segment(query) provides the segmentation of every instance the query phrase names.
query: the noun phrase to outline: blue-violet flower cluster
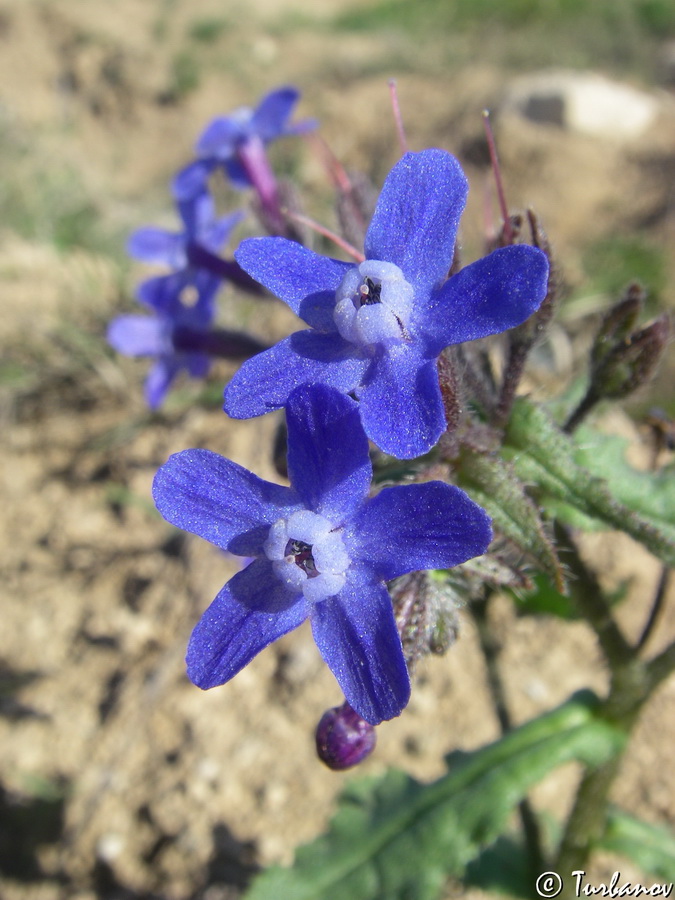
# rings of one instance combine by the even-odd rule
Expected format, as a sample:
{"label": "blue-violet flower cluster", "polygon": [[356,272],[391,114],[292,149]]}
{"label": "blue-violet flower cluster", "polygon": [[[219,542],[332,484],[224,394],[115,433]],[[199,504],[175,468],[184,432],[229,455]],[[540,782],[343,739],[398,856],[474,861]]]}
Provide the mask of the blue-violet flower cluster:
{"label": "blue-violet flower cluster", "polygon": [[317,645],[354,712],[373,725],[398,715],[409,700],[410,682],[386,581],[415,570],[452,567],[485,552],[492,537],[488,515],[459,488],[439,482],[387,487],[369,499],[372,469],[357,402],[325,384],[302,385],[291,392],[286,408],[288,431],[288,466],[291,488],[266,482],[233,462],[206,450],[189,450],[174,454],[155,476],[153,492],[157,507],[168,521],[252,562],[225,585],[193,631],[187,654],[188,675],[194,683],[205,689],[227,682],[262,649],[309,618]]}

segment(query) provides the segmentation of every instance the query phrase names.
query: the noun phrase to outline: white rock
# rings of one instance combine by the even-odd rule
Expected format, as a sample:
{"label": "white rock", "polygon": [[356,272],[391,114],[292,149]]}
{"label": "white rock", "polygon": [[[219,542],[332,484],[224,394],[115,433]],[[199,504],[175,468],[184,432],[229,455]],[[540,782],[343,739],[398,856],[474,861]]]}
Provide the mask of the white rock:
{"label": "white rock", "polygon": [[615,82],[595,73],[554,70],[524,77],[514,82],[503,106],[531,120],[556,124],[577,132],[622,141],[639,137],[651,126],[661,107],[657,97],[628,85]]}

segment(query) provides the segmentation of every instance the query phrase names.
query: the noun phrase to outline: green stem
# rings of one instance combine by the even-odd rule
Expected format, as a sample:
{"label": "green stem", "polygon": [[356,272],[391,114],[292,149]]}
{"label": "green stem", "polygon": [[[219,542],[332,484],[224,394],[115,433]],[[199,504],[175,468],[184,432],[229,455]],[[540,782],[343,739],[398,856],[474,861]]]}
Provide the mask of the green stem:
{"label": "green stem", "polygon": [[[648,665],[638,660],[634,660],[619,667],[614,673],[609,696],[600,707],[599,714],[610,720],[625,733],[626,737],[623,750],[599,767],[587,769],[582,777],[571,813],[567,822],[554,868],[561,876],[564,882],[564,889],[560,896],[561,900],[570,900],[575,896],[574,883],[571,877],[572,871],[585,869],[588,860],[606,827],[610,791],[619,772],[632,729],[644,704],[653,690],[648,674]],[[675,654],[672,661],[675,667]]]}
{"label": "green stem", "polygon": [[[560,900],[569,900],[576,896],[571,872],[585,869],[588,859],[606,827],[610,791],[621,767],[624,752],[636,721],[642,708],[659,684],[675,670],[675,642],[648,663],[636,657],[637,648],[630,648],[613,621],[601,594],[583,590],[593,586],[595,578],[588,570],[583,575],[581,559],[576,554],[573,569],[578,577],[584,579],[580,593],[580,606],[594,629],[612,672],[612,680],[609,695],[600,707],[599,714],[609,720],[627,735],[623,750],[598,768],[586,770],[581,780],[573,808],[567,823],[554,868],[562,877],[565,884]],[[567,533],[557,526],[562,540],[572,543]]]}
{"label": "green stem", "polygon": [[590,388],[588,391],[568,418],[562,427],[563,431],[568,434],[572,434],[577,427],[581,424],[591,410],[594,408],[601,398]]}
{"label": "green stem", "polygon": [[[501,731],[504,736],[512,730],[513,726],[506,699],[504,687],[499,668],[498,659],[500,648],[500,643],[488,615],[488,605],[493,593],[486,591],[483,596],[472,600],[471,609],[476,624],[479,640],[486,665],[488,685],[493,704],[500,726]],[[543,869],[543,857],[540,824],[527,796],[518,805],[523,834],[528,851],[527,855],[531,876],[534,882]]]}
{"label": "green stem", "polygon": [[668,567],[663,566],[650,612],[640,637],[636,645],[636,650],[641,650],[645,645],[653,632],[664,606],[665,597],[670,577],[671,571]]}
{"label": "green stem", "polygon": [[593,845],[602,836],[606,823],[608,798],[611,787],[619,771],[623,754],[619,754],[597,769],[585,771],[579,786],[574,806],[568,820],[556,863],[553,867],[563,880],[564,887],[559,900],[572,900],[575,896],[574,882],[572,878],[572,871],[584,870]]}
{"label": "green stem", "polygon": [[675,640],[662,652],[646,664],[646,671],[649,687],[650,695],[660,684],[664,680],[675,670]]}
{"label": "green stem", "polygon": [[568,582],[571,594],[578,606],[582,617],[586,619],[596,633],[599,642],[612,672],[634,658],[635,652],[622,634],[612,616],[610,607],[605,598],[596,576],[584,563],[568,529],[557,521],[554,527],[554,532],[561,562],[566,566],[571,577]]}

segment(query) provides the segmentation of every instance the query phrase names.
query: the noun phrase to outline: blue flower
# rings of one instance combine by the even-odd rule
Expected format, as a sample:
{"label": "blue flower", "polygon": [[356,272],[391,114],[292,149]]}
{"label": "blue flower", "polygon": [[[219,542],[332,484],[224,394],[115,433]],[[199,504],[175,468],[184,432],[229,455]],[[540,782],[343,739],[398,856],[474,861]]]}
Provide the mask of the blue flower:
{"label": "blue flower", "polygon": [[255,110],[248,107],[240,107],[227,116],[218,117],[211,121],[198,140],[196,148],[199,159],[185,167],[176,177],[173,190],[179,198],[188,198],[203,189],[211,172],[219,165],[224,168],[232,184],[241,189],[256,187],[264,204],[270,193],[276,193],[276,185],[264,149],[267,144],[280,137],[303,133],[314,128],[316,124],[313,120],[303,120],[292,125],[289,121],[300,94],[294,87],[284,87],[275,90],[264,96]]}
{"label": "blue flower", "polygon": [[132,233],[127,243],[127,251],[134,259],[151,264],[163,265],[174,271],[202,268],[221,278],[236,276],[237,265],[222,259],[217,255],[234,227],[241,221],[246,213],[239,211],[216,219],[213,197],[205,190],[201,190],[188,198],[175,201],[183,226],[183,230],[174,232],[154,227],[143,227]]}
{"label": "blue flower", "polygon": [[221,549],[255,560],[226,584],[201,619],[191,637],[187,654],[188,676],[204,690],[225,683],[250,662],[259,651],[309,618],[318,648],[334,674],[350,706],[371,725],[398,715],[409,700],[409,679],[386,581],[413,570],[455,566],[485,551],[492,537],[488,516],[458,488],[437,482],[386,488],[367,500],[372,475],[367,442],[355,401],[324,385],[303,385],[292,393],[287,403],[289,488],[269,483],[232,462],[206,450],[187,450],[172,456],[156,475],[152,492],[159,511],[170,522],[212,542]]}
{"label": "blue flower", "polygon": [[176,376],[183,369],[196,378],[206,377],[212,355],[248,356],[256,350],[245,349],[242,336],[236,336],[239,346],[233,347],[230,333],[226,347],[230,352],[223,354],[223,341],[215,336],[212,327],[216,311],[215,299],[223,279],[228,277],[244,288],[259,287],[237,264],[216,255],[244,214],[240,211],[216,219],[213,200],[207,192],[201,192],[186,200],[176,202],[184,230],[175,232],[153,227],[138,228],[130,237],[127,246],[128,254],[141,261],[165,266],[174,271],[169,274],[147,279],[137,287],[137,296],[140,302],[151,310],[153,317],[132,315],[118,317],[110,323],[107,338],[112,347],[124,355],[152,357],[156,360],[145,382],[145,398],[151,409],[159,408]]}
{"label": "blue flower", "polygon": [[225,392],[225,411],[235,419],[256,416],[283,406],[293,387],[306,382],[328,384],[357,398],[367,436],[386,452],[403,459],[423,455],[436,443],[446,426],[435,361],[445,347],[495,334],[520,324],[538,309],[547,292],[548,262],[537,248],[521,245],[499,249],[447,279],[454,253],[457,226],[466,201],[467,181],[456,159],[443,150],[432,149],[404,155],[387,177],[365,239],[365,261],[357,265],[321,256],[298,244],[278,237],[243,240],[234,256],[244,270],[283,300],[310,326],[243,364]]}
{"label": "blue flower", "polygon": [[107,339],[113,348],[123,355],[149,357],[156,359],[146,379],[144,390],[146,402],[152,410],[161,405],[171,384],[181,370],[186,370],[192,377],[203,378],[208,373],[211,357],[206,348],[215,313],[215,298],[220,286],[220,279],[203,271],[184,270],[149,280],[139,285],[138,296],[153,312],[154,316],[128,315],[116,317],[108,326]]}

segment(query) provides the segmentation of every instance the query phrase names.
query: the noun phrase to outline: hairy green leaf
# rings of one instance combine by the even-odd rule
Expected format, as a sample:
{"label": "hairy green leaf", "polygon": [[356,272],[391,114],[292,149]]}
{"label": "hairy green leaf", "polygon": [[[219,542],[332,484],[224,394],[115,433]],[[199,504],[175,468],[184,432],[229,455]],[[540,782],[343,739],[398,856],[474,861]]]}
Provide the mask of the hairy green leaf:
{"label": "hairy green leaf", "polygon": [[575,435],[575,460],[592,474],[604,478],[615,498],[635,511],[667,529],[675,529],[675,473],[672,468],[665,468],[657,472],[638,471],[626,461],[627,439],[613,435],[605,435],[588,426],[581,426]]}
{"label": "hairy green leaf", "polygon": [[546,533],[539,511],[525,491],[525,486],[515,473],[512,466],[498,457],[490,457],[467,451],[461,455],[460,481],[463,486],[468,488],[473,499],[483,507],[492,518],[495,528],[535,560],[541,569],[551,577],[560,591],[564,591],[564,580],[560,563],[551,540]]}
{"label": "hairy green leaf", "polygon": [[617,808],[611,808],[606,829],[603,839],[595,844],[596,848],[610,851],[626,857],[640,867],[644,872],[668,882],[675,882],[675,834],[668,828],[647,823],[637,819]]}
{"label": "hairy green leaf", "polygon": [[478,857],[468,864],[464,881],[466,885],[494,892],[505,893],[513,897],[531,897],[533,881],[527,850],[521,842],[510,836],[502,835],[491,845],[482,851]]}
{"label": "hairy green leaf", "polygon": [[594,474],[576,461],[577,448],[571,439],[560,430],[543,409],[524,398],[520,398],[514,406],[506,437],[506,455],[510,458],[519,477],[535,486],[542,499],[551,498],[573,507],[587,516],[599,520],[611,528],[622,530],[641,543],[668,565],[675,565],[675,524],[646,513],[641,514],[614,495],[606,478]]}
{"label": "hairy green leaf", "polygon": [[595,715],[596,697],[587,692],[576,695],[561,707],[523,725],[495,743],[470,753],[456,753],[448,757],[449,773],[430,785],[421,784],[403,773],[391,770],[380,778],[355,783],[344,796],[328,833],[298,851],[293,869],[272,868],[255,880],[246,900],[392,900],[435,900],[449,875],[462,876],[468,862],[498,836],[510,814],[534,784],[559,765],[574,759],[597,766],[619,752],[625,740],[623,733]]}

